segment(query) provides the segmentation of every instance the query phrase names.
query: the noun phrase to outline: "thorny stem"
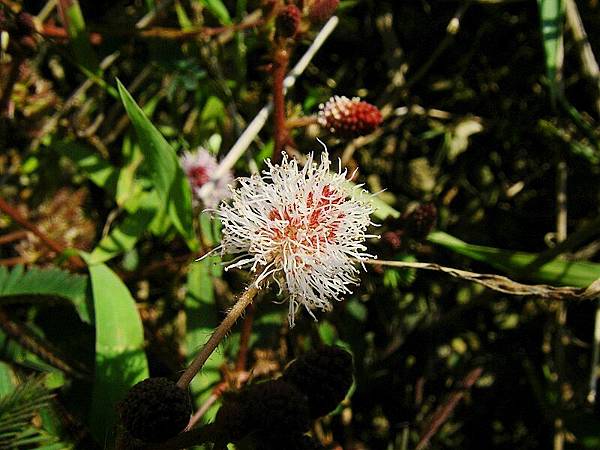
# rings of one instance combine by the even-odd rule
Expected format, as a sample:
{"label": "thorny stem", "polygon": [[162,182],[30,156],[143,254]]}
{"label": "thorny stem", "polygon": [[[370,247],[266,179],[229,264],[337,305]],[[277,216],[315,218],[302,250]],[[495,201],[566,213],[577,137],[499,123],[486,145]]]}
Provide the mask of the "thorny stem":
{"label": "thorny stem", "polygon": [[[32,232],[36,236],[48,247],[57,253],[62,253],[66,249],[62,245],[53,240],[25,218],[15,209],[7,203],[4,199],[0,197],[0,210],[6,214],[24,228]],[[70,255],[69,260],[73,265],[73,266],[79,269],[86,267],[85,263],[78,257]]]}
{"label": "thorny stem", "polygon": [[275,52],[273,64],[273,106],[274,128],[274,149],[272,159],[273,163],[278,164],[281,159],[281,154],[288,137],[288,132],[286,127],[284,94],[284,81],[289,61],[289,53],[284,46],[280,46]]}
{"label": "thorny stem", "polygon": [[258,271],[255,278],[243,294],[229,311],[221,323],[215,330],[205,345],[196,356],[190,365],[181,376],[177,383],[177,386],[186,390],[190,383],[216,348],[226,335],[246,308],[253,300],[260,289],[257,282],[260,272]]}

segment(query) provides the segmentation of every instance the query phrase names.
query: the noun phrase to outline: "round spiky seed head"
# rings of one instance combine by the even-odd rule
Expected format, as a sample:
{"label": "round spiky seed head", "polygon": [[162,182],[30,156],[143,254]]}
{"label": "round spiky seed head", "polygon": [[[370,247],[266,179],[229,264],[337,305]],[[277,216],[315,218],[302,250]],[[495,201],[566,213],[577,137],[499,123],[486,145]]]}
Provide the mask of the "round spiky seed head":
{"label": "round spiky seed head", "polygon": [[299,27],[301,19],[301,12],[296,5],[291,4],[285,6],[279,13],[276,18],[276,32],[277,36],[285,38],[291,38],[295,36]]}
{"label": "round spiky seed head", "polygon": [[436,223],[437,219],[437,209],[433,203],[426,203],[418,206],[405,216],[405,228],[410,237],[417,240],[424,240],[432,230]]}
{"label": "round spiky seed head", "polygon": [[316,23],[323,22],[328,19],[333,15],[339,4],[339,0],[315,0],[310,4],[308,14],[310,21]]}
{"label": "round spiky seed head", "polygon": [[382,117],[381,113],[377,107],[361,100],[357,97],[350,99],[344,96],[332,96],[326,103],[319,106],[318,121],[320,125],[328,129],[333,133],[345,137],[355,137],[368,134],[374,131],[382,123]]}
{"label": "round spiky seed head", "polygon": [[324,347],[310,351],[293,361],[285,370],[282,378],[296,386],[299,390],[307,395],[311,419],[321,417],[334,409],[345,397],[353,382],[353,370],[352,355],[338,346],[324,346]]}
{"label": "round spiky seed head", "polygon": [[253,431],[253,422],[251,417],[249,417],[249,408],[247,400],[247,387],[238,392],[225,392],[222,397],[222,405],[218,411],[214,421],[224,442],[235,442],[240,440],[245,436]]}
{"label": "round spiky seed head", "polygon": [[235,442],[252,432],[268,435],[275,439],[280,435],[301,434],[309,429],[309,409],[306,396],[300,393],[295,386],[281,379],[245,386],[238,394],[231,394],[225,398],[215,420],[216,425],[229,440]]}
{"label": "round spiky seed head", "polygon": [[158,377],[149,378],[138,383],[131,388],[118,407],[122,423],[126,430],[134,437],[143,441],[153,443],[165,441],[182,431],[188,424],[191,412],[191,402],[187,391],[180,388],[172,381],[166,378]]}

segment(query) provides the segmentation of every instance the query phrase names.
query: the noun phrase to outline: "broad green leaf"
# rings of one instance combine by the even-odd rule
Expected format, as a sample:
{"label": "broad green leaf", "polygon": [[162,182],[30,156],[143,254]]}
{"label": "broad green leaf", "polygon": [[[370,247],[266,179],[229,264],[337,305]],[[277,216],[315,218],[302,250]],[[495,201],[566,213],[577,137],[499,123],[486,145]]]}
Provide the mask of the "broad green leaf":
{"label": "broad green leaf", "polygon": [[103,443],[115,422],[115,407],[131,386],[148,377],[148,366],[144,348],[143,326],[134,300],[126,286],[114,272],[104,264],[90,264],[92,257],[82,252],[81,256],[88,262],[94,302],[96,333],[96,361],[90,422],[92,434]]}
{"label": "broad green leaf", "polygon": [[544,50],[547,75],[550,86],[551,94],[555,100],[560,91],[558,76],[562,65],[562,33],[565,14],[565,0],[538,0],[538,4],[540,15],[541,30]]}
{"label": "broad green leaf", "polygon": [[193,230],[192,215],[192,196],[189,184],[179,164],[175,150],[171,147],[137,104],[121,83],[117,80],[119,92],[126,111],[134,127],[146,163],[148,167],[148,172],[163,204],[168,205],[167,211],[175,227],[186,240],[190,249],[196,250],[198,246]]}
{"label": "broad green leaf", "polygon": [[457,253],[488,264],[513,276],[519,276],[537,282],[578,287],[587,287],[600,277],[600,264],[590,262],[554,260],[547,263],[537,269],[529,270],[530,265],[534,262],[539,255],[532,253],[504,250],[491,247],[469,244],[441,231],[437,231],[430,234],[427,239],[431,242],[445,247]]}
{"label": "broad green leaf", "polygon": [[147,229],[153,218],[156,214],[159,207],[156,197],[150,193],[146,192],[141,195],[140,206],[136,208],[134,212],[127,215],[122,222],[115,226],[108,235],[103,238],[91,254],[91,263],[93,264],[107,261],[112,258],[133,249],[138,240]]}
{"label": "broad green leaf", "polygon": [[150,121],[119,80],[117,80],[118,89],[125,109],[133,125],[152,180],[162,200],[166,203],[169,199],[169,195],[175,176],[177,165],[177,161],[175,153],[159,131]]}
{"label": "broad green leaf", "polygon": [[73,274],[56,268],[41,269],[33,267],[25,272],[23,266],[18,265],[10,271],[5,267],[0,266],[0,304],[5,304],[17,301],[26,301],[32,303],[46,301],[50,298],[59,298],[64,299],[72,303],[76,309],[82,321],[90,324],[92,311],[88,304],[86,293],[89,279],[85,276]]}
{"label": "broad green leaf", "polygon": [[233,24],[229,13],[224,3],[220,0],[200,0],[200,3],[204,6],[224,25],[228,25]]}
{"label": "broad green leaf", "polygon": [[[125,162],[119,173],[118,180],[116,186],[116,190],[115,199],[118,206],[123,206],[142,191],[142,183],[136,181],[136,171],[143,161],[143,156],[138,145],[134,144],[129,134],[123,138],[122,153]],[[133,212],[130,208],[129,212]]]}
{"label": "broad green leaf", "polygon": [[[220,265],[220,257],[212,256],[192,264],[188,273],[187,292],[185,303],[187,322],[186,338],[187,358],[189,362],[193,359],[196,353],[205,343],[220,320],[217,308],[215,304],[215,295],[213,285],[213,278],[219,276],[222,269]],[[194,378],[191,384],[192,392],[199,402],[204,401],[210,394],[214,386],[220,381],[221,377],[219,368],[224,363],[224,356],[222,351],[216,350],[210,357],[204,366],[200,375]],[[210,414],[204,417],[208,420],[212,418]]]}

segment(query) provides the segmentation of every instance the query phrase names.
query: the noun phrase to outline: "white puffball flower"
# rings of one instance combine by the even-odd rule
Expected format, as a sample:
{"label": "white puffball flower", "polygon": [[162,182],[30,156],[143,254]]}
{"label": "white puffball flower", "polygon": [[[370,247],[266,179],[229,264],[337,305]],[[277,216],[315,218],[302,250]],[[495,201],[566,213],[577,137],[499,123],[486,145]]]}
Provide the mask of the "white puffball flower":
{"label": "white puffball flower", "polygon": [[[181,165],[189,181],[194,199],[195,203],[201,202],[205,208],[215,208],[223,200],[229,198],[230,194],[229,186],[233,181],[233,175],[229,170],[222,176],[214,180],[211,179],[212,174],[216,171],[219,165],[215,157],[206,149],[199,147],[195,152],[184,152],[180,159]],[[214,183],[211,189],[202,189],[210,180]]]}
{"label": "white puffball flower", "polygon": [[346,181],[347,171],[330,172],[330,161],[326,151],[322,154],[320,164],[315,163],[311,153],[303,169],[284,153],[280,166],[266,161],[267,169],[260,175],[237,179],[239,187],[231,190],[231,203],[223,202],[217,212],[223,226],[220,249],[222,254],[240,254],[226,268],[250,267],[252,271],[262,270],[256,284],[272,276],[289,300],[289,323],[293,327],[295,315],[302,304],[314,319],[313,309],[332,310],[332,301],[352,292],[348,286],[358,283],[358,263],[375,256],[366,253],[365,239],[376,236],[367,235],[366,230],[372,223],[370,218],[373,208],[365,195],[352,195],[365,190]]}

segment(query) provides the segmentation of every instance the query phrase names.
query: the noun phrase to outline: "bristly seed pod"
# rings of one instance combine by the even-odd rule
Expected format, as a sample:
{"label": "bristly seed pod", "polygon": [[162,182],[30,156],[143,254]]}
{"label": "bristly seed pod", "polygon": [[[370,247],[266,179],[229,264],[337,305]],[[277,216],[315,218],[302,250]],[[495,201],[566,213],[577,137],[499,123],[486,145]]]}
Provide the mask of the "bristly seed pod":
{"label": "bristly seed pod", "polygon": [[382,117],[381,113],[377,107],[361,100],[357,97],[350,99],[344,96],[332,96],[326,103],[319,106],[320,110],[318,114],[318,123],[335,134],[346,137],[355,137],[368,134],[374,131],[382,123]]}
{"label": "bristly seed pod", "polygon": [[188,423],[191,413],[191,402],[187,391],[180,388],[172,381],[166,378],[158,377],[143,380],[132,387],[118,406],[121,420],[123,425],[130,435],[145,442],[154,443],[162,442],[176,435],[184,429]]}
{"label": "bristly seed pod", "polygon": [[299,28],[301,17],[301,12],[297,6],[291,4],[284,7],[279,13],[276,18],[276,35],[283,38],[291,38],[295,36]]}
{"label": "bristly seed pod", "polygon": [[339,4],[339,0],[313,0],[309,7],[308,15],[311,22],[316,23],[323,22],[328,19],[333,15]]}
{"label": "bristly seed pod", "polygon": [[225,396],[222,406],[217,414],[215,423],[228,441],[236,442],[251,433],[268,436],[275,440],[290,435],[303,433],[309,429],[309,410],[306,396],[298,391],[295,386],[281,379],[277,379],[247,386],[237,393],[231,393]]}
{"label": "bristly seed pod", "polygon": [[353,378],[353,370],[352,355],[338,346],[325,346],[318,349],[310,351],[293,361],[285,370],[282,378],[291,383],[307,395],[310,409],[311,419],[318,418],[332,411],[345,397],[352,384]]}

